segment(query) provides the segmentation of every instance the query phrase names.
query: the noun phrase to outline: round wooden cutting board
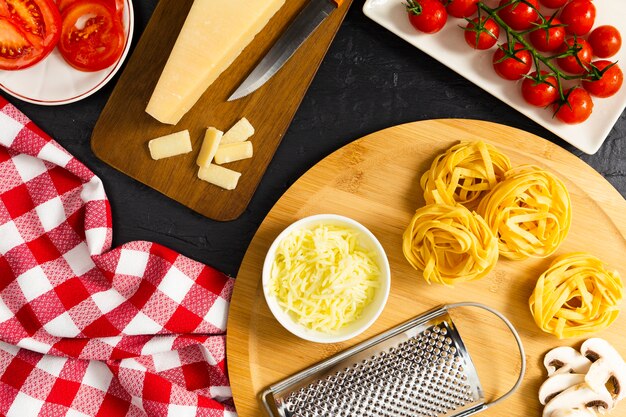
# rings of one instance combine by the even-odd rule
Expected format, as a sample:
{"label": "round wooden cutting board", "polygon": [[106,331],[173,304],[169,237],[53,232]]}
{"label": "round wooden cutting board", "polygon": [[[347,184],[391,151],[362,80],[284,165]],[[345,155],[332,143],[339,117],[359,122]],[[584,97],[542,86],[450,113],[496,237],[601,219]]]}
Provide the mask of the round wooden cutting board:
{"label": "round wooden cutting board", "polygon": [[[467,120],[431,120],[403,125],[376,132],[352,143],[330,155],[302,176],[275,205],[258,230],[244,258],[234,290],[227,330],[227,359],[235,404],[240,417],[262,416],[258,394],[270,385],[306,367],[439,305],[465,301],[481,302],[504,313],[519,331],[525,347],[528,369],[521,388],[509,399],[485,411],[483,416],[540,416],[542,407],[537,398],[538,389],[546,376],[542,363],[543,355],[554,346],[567,345],[578,348],[583,339],[560,340],[539,330],[529,312],[528,301],[538,277],[556,255],[577,251],[588,251],[617,269],[626,279],[626,202],[604,178],[578,158],[550,142],[520,130],[487,122]],[[565,183],[570,193],[573,206],[573,220],[570,233],[555,255],[548,258],[519,261],[500,259],[494,271],[484,279],[451,287],[426,283],[419,272],[412,269],[402,254],[401,236],[415,210],[424,204],[419,179],[436,155],[461,141],[481,140],[494,144],[510,158],[513,165],[534,164],[556,173]],[[275,237],[287,226],[300,218],[319,213],[334,213],[351,217],[369,228],[381,242],[389,258],[392,276],[391,294],[382,315],[364,334],[346,342],[335,344],[317,344],[300,339],[287,332],[272,316],[264,300],[261,285],[261,271],[266,252]],[[453,311],[453,318],[475,364],[488,402],[507,392],[514,382],[520,367],[513,338],[498,320],[474,309]],[[595,335],[607,339],[626,356],[626,313],[622,315],[610,328]],[[626,404],[619,404],[613,415],[625,415]]]}

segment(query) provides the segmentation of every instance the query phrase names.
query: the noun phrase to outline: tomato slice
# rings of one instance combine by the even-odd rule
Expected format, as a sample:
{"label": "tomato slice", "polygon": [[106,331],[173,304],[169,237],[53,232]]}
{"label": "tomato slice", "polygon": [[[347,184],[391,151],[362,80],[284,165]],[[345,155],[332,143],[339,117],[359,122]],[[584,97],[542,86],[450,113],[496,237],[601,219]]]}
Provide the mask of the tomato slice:
{"label": "tomato slice", "polygon": [[55,3],[51,0],[0,0],[0,16],[6,17],[19,27],[32,44],[41,44],[44,49],[48,48],[53,49],[58,41],[61,23],[61,18]]}
{"label": "tomato slice", "polygon": [[61,18],[56,6],[52,0],[0,0],[0,16],[3,20],[0,32],[0,41],[2,48],[7,47],[8,49],[0,51],[3,59],[2,69],[20,69],[31,66],[45,58],[54,48],[58,42],[60,34]]}
{"label": "tomato slice", "polygon": [[35,48],[28,40],[23,32],[19,28],[4,17],[0,17],[0,69],[5,70],[17,70],[32,65],[34,60],[38,60],[39,54],[35,53]]}
{"label": "tomato slice", "polygon": [[[117,13],[118,18],[122,19],[123,15],[124,4],[124,0],[104,0],[105,4]],[[57,0],[57,6],[61,14],[68,7],[79,0]]]}
{"label": "tomato slice", "polygon": [[62,15],[63,24],[59,49],[66,61],[75,68],[84,71],[97,71],[107,68],[116,63],[122,54],[125,43],[125,34],[120,20],[115,16],[115,12],[107,6],[103,0],[77,0],[66,8]]}

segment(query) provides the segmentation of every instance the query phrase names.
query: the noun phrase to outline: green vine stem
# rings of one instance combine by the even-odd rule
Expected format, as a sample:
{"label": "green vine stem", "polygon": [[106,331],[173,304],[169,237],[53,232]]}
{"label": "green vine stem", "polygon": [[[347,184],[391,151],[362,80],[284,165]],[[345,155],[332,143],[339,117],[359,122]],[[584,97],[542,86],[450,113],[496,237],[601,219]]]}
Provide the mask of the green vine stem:
{"label": "green vine stem", "polygon": [[[546,57],[540,53],[525,39],[524,35],[535,30],[545,30],[540,24],[534,28],[521,32],[512,29],[498,14],[499,11],[510,5],[521,3],[525,4],[534,9],[538,14],[542,22],[545,23],[547,19],[533,5],[525,0],[510,0],[512,1],[495,8],[491,8],[480,1],[477,3],[478,9],[483,11],[503,29],[505,30],[507,41],[508,43],[511,38],[522,45],[531,55],[536,68],[537,73],[540,77],[541,71],[539,62],[543,63],[552,73],[557,81],[559,94],[562,100],[566,99],[562,85],[561,80],[572,80],[588,78],[589,74],[586,72],[579,75],[572,75],[566,74],[556,67],[552,62],[553,59],[571,56],[576,56],[581,47],[576,44],[561,54]],[[581,65],[583,68],[588,65]],[[579,59],[579,64],[582,64]]]}

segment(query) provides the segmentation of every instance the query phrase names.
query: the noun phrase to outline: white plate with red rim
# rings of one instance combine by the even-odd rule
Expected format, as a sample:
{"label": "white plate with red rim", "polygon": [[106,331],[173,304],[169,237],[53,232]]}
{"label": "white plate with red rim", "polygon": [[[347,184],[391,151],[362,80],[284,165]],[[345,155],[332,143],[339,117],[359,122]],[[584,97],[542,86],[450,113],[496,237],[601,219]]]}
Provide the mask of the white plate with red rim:
{"label": "white plate with red rim", "polygon": [[[464,40],[464,32],[459,26],[465,26],[466,21],[449,16],[448,21],[442,30],[434,34],[419,33],[409,22],[403,0],[366,0],[363,9],[366,16],[424,52],[566,141],[587,154],[593,154],[597,152],[626,107],[626,83],[616,95],[603,99],[594,97],[593,113],[585,122],[575,125],[568,125],[553,117],[552,109],[536,108],[526,103],[520,94],[521,81],[513,82],[502,79],[492,69],[492,56],[496,47],[486,51],[478,51],[468,47]],[[620,62],[622,70],[626,73],[626,0],[604,0],[600,2],[594,2],[597,12],[594,28],[601,25],[612,25],[619,29],[625,42],[618,54],[608,59]],[[487,0],[486,4],[494,7],[499,3],[495,0]],[[504,42],[505,36],[502,32],[499,44]],[[551,9],[541,9],[548,11],[551,15]]]}
{"label": "white plate with red rim", "polygon": [[48,57],[31,67],[15,71],[0,70],[0,89],[21,100],[40,105],[60,105],[75,102],[94,94],[110,81],[122,65],[129,51],[134,30],[134,13],[132,0],[125,0],[123,15],[123,21],[126,37],[126,41],[123,52],[119,60],[110,67],[99,71],[91,72],[80,71],[70,66],[64,59],[56,47]]}

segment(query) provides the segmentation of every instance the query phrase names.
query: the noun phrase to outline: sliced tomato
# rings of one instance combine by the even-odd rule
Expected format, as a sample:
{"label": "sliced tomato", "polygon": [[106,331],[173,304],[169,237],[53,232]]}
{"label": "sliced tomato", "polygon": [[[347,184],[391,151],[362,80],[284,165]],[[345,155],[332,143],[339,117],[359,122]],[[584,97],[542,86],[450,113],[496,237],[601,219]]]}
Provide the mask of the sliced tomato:
{"label": "sliced tomato", "polygon": [[0,69],[5,70],[15,70],[27,67],[33,64],[33,60],[39,58],[40,54],[34,53],[34,47],[28,40],[23,32],[19,28],[6,18],[0,17]]}
{"label": "sliced tomato", "polygon": [[11,43],[12,47],[22,44],[20,38],[24,38],[29,45],[18,47],[19,51],[15,56],[20,58],[11,58],[11,53],[16,53],[17,49],[13,52],[9,49],[1,51],[2,55],[7,55],[15,65],[10,65],[6,62],[2,65],[8,68],[3,69],[20,69],[33,65],[46,57],[54,48],[59,40],[61,24],[61,18],[55,4],[50,0],[0,0],[0,16],[4,19],[0,37],[3,41]]}
{"label": "sliced tomato", "polygon": [[116,63],[122,54],[125,42],[125,34],[121,23],[111,8],[102,0],[77,0],[66,8],[62,15],[63,24],[61,38],[59,44],[59,49],[62,55],[68,63],[77,69],[85,71],[97,71],[107,68]]}
{"label": "sliced tomato", "polygon": [[[124,0],[104,0],[104,3],[117,13],[117,16],[122,19],[124,7]],[[61,13],[71,5],[80,0],[57,0],[57,7]]]}

